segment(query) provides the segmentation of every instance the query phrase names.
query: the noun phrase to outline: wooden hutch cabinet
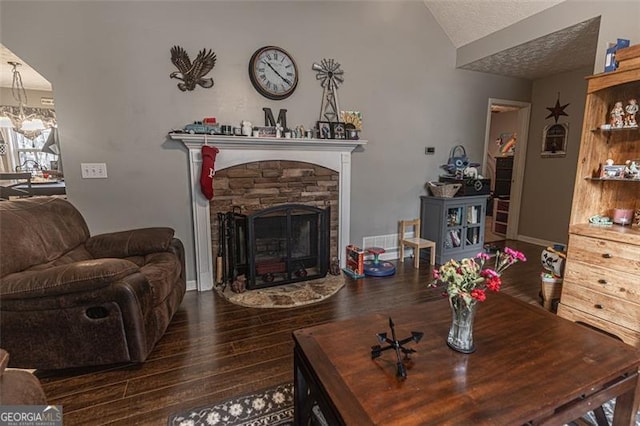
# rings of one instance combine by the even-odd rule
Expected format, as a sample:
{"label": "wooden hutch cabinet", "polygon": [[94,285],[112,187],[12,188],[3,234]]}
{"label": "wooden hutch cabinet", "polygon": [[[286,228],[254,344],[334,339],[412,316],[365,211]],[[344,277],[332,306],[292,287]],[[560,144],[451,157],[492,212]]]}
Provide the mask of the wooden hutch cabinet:
{"label": "wooden hutch cabinet", "polygon": [[602,178],[602,167],[608,158],[618,165],[623,165],[628,160],[634,160],[640,165],[640,131],[638,127],[628,128],[608,128],[610,113],[616,102],[622,102],[625,107],[630,99],[640,100],[640,46],[635,46],[622,53],[622,58],[634,58],[627,67],[622,60],[617,71],[589,77],[584,120],[570,222],[567,260],[562,293],[557,314],[571,320],[588,324],[618,337],[628,344],[640,347],[640,228],[636,225],[596,225],[588,223],[591,216],[598,215],[613,217],[613,208],[640,209],[640,180],[621,177]]}

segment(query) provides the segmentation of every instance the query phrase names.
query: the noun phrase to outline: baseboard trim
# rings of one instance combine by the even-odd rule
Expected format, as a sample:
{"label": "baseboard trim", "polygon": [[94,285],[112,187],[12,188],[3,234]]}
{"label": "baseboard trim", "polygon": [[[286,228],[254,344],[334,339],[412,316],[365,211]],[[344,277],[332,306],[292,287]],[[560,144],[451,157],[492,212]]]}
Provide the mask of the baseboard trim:
{"label": "baseboard trim", "polygon": [[186,290],[189,291],[193,291],[197,290],[197,281],[195,280],[187,280],[186,285]]}
{"label": "baseboard trim", "polygon": [[566,247],[566,243],[550,241],[523,235],[518,235],[516,240],[547,247],[549,246],[560,245]]}

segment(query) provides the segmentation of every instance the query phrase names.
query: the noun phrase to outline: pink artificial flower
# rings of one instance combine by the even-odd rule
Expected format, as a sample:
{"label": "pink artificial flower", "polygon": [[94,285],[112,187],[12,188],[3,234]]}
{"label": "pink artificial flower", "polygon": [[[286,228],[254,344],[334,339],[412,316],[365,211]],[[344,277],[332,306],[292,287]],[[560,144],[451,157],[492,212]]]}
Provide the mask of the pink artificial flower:
{"label": "pink artificial flower", "polygon": [[523,253],[516,250],[514,250],[508,247],[505,247],[504,252],[511,257],[523,262],[527,260],[524,254]]}
{"label": "pink artificial flower", "polygon": [[440,280],[441,276],[439,272],[439,270],[434,268],[433,271],[433,275],[434,279],[438,280],[439,278]]}
{"label": "pink artificial flower", "polygon": [[484,260],[489,260],[490,258],[490,257],[487,253],[481,252],[477,254],[476,257],[477,258]]}
{"label": "pink artificial flower", "polygon": [[489,278],[498,277],[499,275],[495,270],[488,268],[484,268],[480,273],[481,276],[485,278]]}

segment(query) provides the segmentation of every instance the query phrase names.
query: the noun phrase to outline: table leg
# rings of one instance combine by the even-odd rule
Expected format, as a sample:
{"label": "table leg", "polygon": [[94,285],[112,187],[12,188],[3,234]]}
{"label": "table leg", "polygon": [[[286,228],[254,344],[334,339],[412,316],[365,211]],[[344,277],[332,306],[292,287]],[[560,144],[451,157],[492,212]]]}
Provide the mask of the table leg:
{"label": "table leg", "polygon": [[294,425],[298,425],[298,426],[310,424],[312,413],[313,404],[310,395],[310,389],[308,380],[304,373],[303,361],[300,356],[297,346],[294,350]]}
{"label": "table leg", "polygon": [[636,371],[635,375],[633,388],[617,397],[615,407],[613,422],[613,426],[636,426],[636,417],[640,402],[640,383],[638,374]]}

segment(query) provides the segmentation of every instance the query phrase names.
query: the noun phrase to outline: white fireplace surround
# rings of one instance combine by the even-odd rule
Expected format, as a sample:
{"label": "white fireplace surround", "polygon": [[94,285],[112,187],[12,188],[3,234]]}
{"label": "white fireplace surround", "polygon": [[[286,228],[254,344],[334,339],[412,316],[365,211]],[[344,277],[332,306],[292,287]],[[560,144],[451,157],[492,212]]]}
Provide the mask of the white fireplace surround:
{"label": "white fireplace surround", "polygon": [[[322,166],[339,172],[338,248],[339,254],[349,243],[350,221],[351,154],[354,149],[367,143],[365,140],[339,140],[260,138],[236,136],[223,136],[195,135],[179,133],[170,133],[171,139],[182,142],[188,149],[189,172],[190,176],[196,268],[196,290],[201,291],[212,290],[214,282],[214,267],[211,243],[210,203],[202,194],[199,183],[201,171],[201,148],[205,143],[220,149],[215,161],[215,169],[219,170],[242,164],[259,161],[284,160],[305,162]],[[341,267],[344,267],[345,259],[341,256]]]}

